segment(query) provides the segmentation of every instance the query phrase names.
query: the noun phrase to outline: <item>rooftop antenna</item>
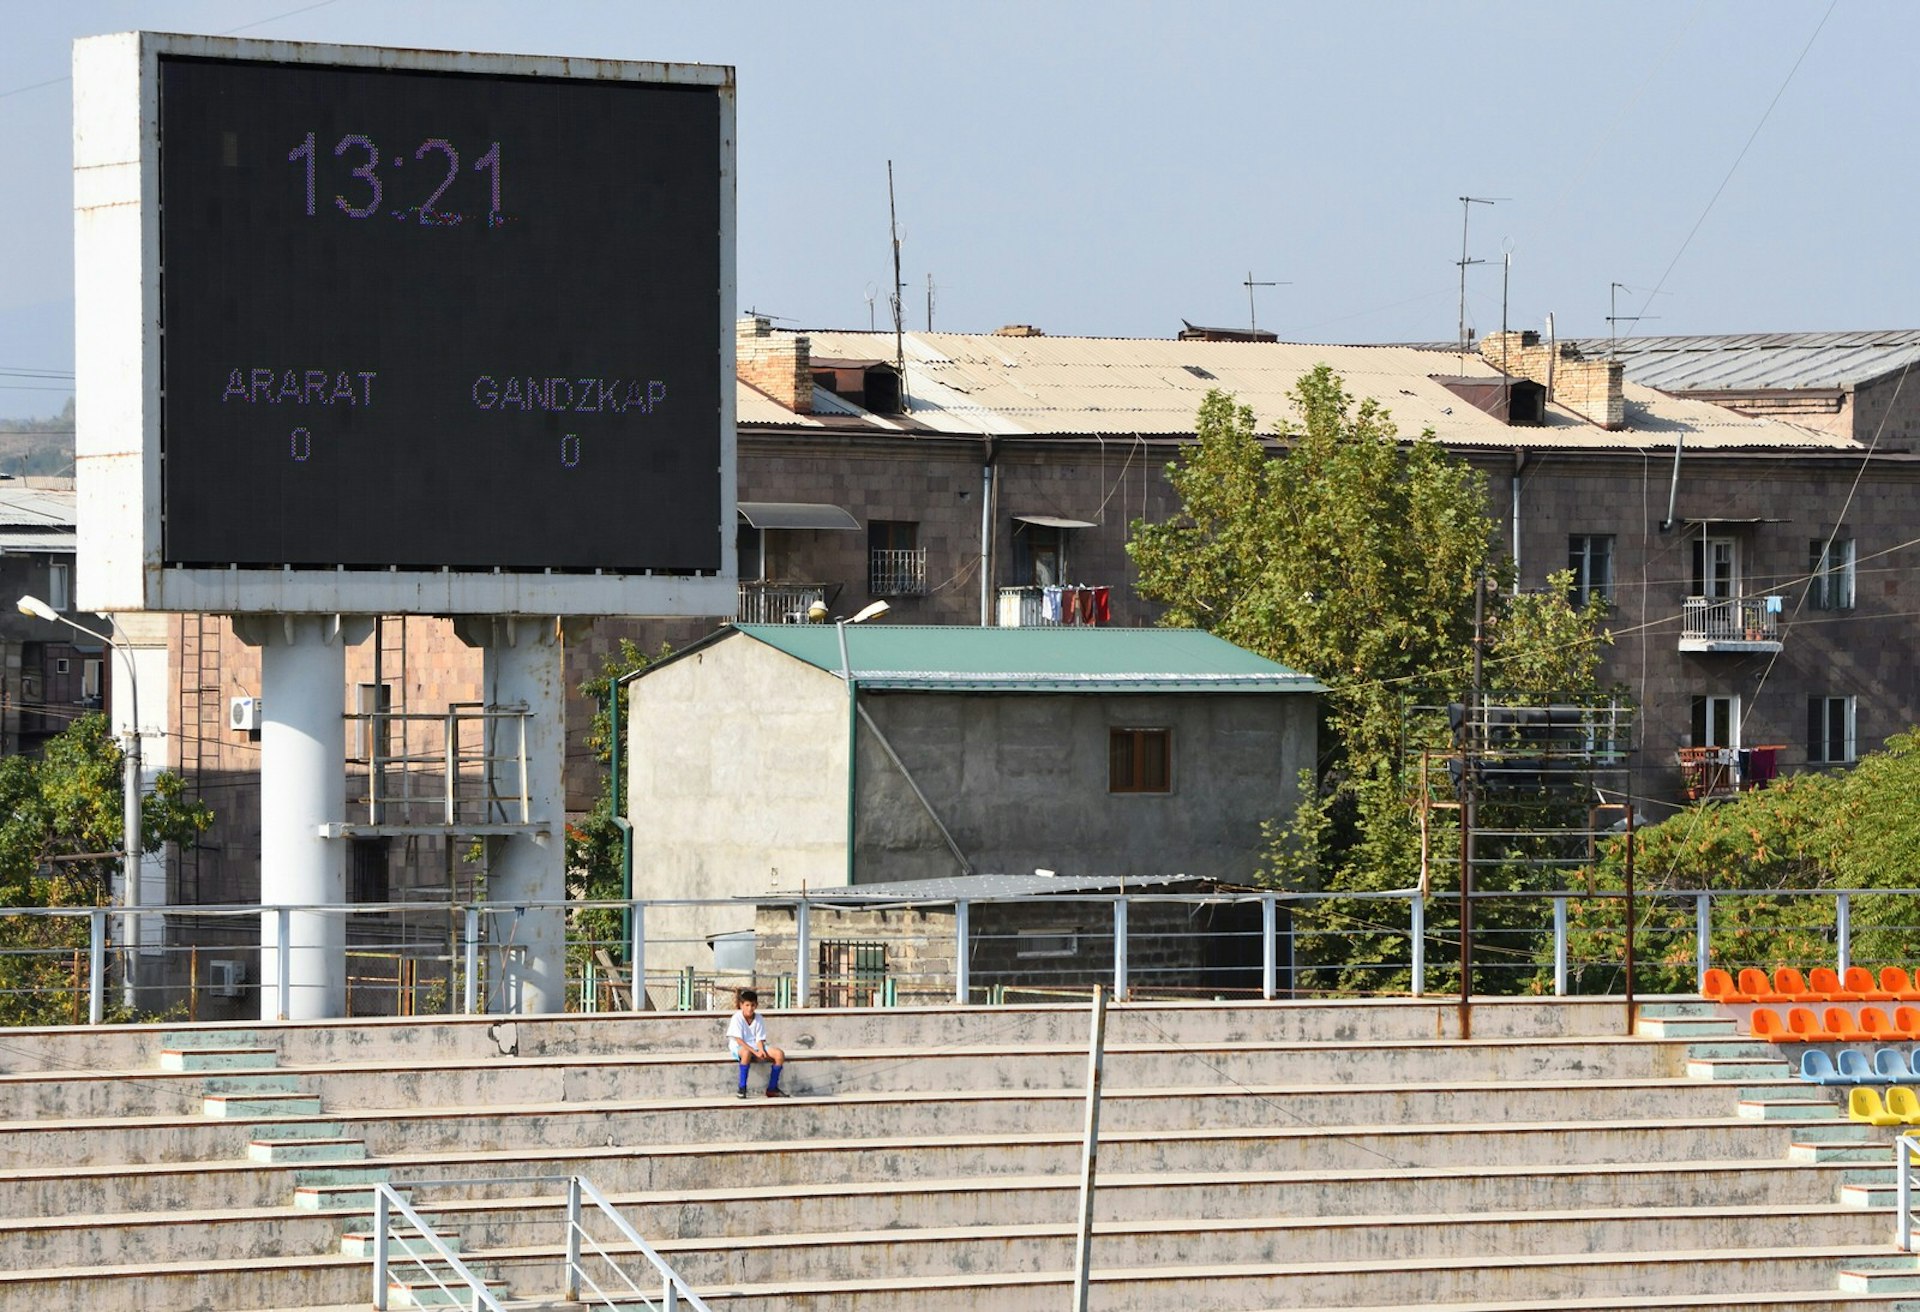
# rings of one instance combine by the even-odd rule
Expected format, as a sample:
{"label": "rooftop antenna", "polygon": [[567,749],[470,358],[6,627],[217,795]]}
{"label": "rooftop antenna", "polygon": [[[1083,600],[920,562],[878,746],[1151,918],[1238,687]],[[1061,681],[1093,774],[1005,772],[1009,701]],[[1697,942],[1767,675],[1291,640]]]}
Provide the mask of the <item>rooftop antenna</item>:
{"label": "rooftop antenna", "polygon": [[1638,289],[1617,281],[1610,283],[1609,296],[1609,314],[1607,318],[1610,328],[1610,357],[1617,354],[1617,323],[1622,322],[1636,324],[1642,319],[1656,319],[1661,316],[1644,315],[1620,316],[1617,312],[1617,290],[1624,290],[1635,293]]}
{"label": "rooftop antenna", "polygon": [[1250,333],[1257,335],[1257,317],[1255,307],[1255,287],[1275,287],[1283,285],[1293,285],[1289,282],[1263,281],[1256,281],[1250,270],[1243,284],[1248,289],[1249,301]]}
{"label": "rooftop antenna", "polygon": [[1470,347],[1466,322],[1466,279],[1468,266],[1485,263],[1481,260],[1470,259],[1468,255],[1468,227],[1472,204],[1491,205],[1510,198],[1460,196],[1463,207],[1462,252],[1459,262],[1459,303],[1458,348],[1464,368],[1464,358]]}
{"label": "rooftop antenna", "polygon": [[896,338],[896,366],[904,388],[903,303],[904,284],[901,278],[901,241],[899,236],[895,204],[892,160],[887,163],[888,177],[890,228],[893,266],[893,288],[890,299]]}
{"label": "rooftop antenna", "polygon": [[877,293],[877,285],[870,282],[866,286],[865,298],[869,311],[869,331],[877,331],[875,308]]}
{"label": "rooftop antenna", "polygon": [[930,334],[933,330],[933,316],[936,286],[932,275],[929,271],[927,275],[926,302],[926,318],[927,330]]}

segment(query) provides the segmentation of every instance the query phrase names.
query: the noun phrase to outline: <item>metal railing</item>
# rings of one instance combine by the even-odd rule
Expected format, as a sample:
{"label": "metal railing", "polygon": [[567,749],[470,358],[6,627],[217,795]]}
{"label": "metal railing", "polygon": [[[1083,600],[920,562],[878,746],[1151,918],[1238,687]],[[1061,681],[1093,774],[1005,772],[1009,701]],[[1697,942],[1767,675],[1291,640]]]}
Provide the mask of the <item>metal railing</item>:
{"label": "metal railing", "polygon": [[1916,1165],[1920,1165],[1920,1139],[1913,1134],[1905,1133],[1896,1136],[1894,1147],[1897,1189],[1894,1244],[1904,1252],[1915,1252],[1913,1211],[1914,1173]]}
{"label": "metal railing", "polygon": [[877,597],[923,595],[926,591],[926,548],[919,547],[903,549],[874,549],[869,552],[869,593]]}
{"label": "metal railing", "polygon": [[[530,715],[524,706],[486,706],[476,703],[455,703],[442,713],[367,712],[347,715],[350,731],[371,746],[363,759],[365,774],[353,771],[347,823],[357,826],[456,827],[467,825],[528,824],[531,818],[528,787],[527,728]],[[397,726],[402,749],[391,751]]]}
{"label": "metal railing", "polygon": [[[533,1175],[411,1181],[408,1189],[538,1184],[566,1186],[563,1269],[564,1296],[568,1301],[625,1312],[638,1305],[673,1312],[684,1306],[692,1312],[711,1312],[707,1305],[663,1256],[646,1241],[597,1187],[582,1175]],[[404,1270],[417,1269],[451,1305],[505,1312],[505,1308],[487,1284],[391,1184],[374,1183],[373,1307],[386,1312],[396,1266]],[[620,1259],[629,1255],[612,1251],[586,1227],[586,1204],[590,1204],[619,1238],[652,1268],[651,1292],[627,1272]],[[397,1213],[415,1233],[401,1236],[400,1253],[394,1253],[393,1213]],[[415,1250],[415,1241],[426,1247],[427,1254]],[[454,1278],[450,1283],[436,1263]],[[624,1286],[610,1292],[605,1285]]]}
{"label": "metal railing", "polygon": [[826,604],[826,584],[741,582],[738,586],[738,599],[735,618],[738,623],[774,624],[783,623],[799,624],[808,622],[808,610],[815,604]]}
{"label": "metal railing", "polygon": [[[780,1006],[974,1005],[1072,993],[1103,983],[1119,997],[1420,996],[1457,989],[1458,895],[1401,891],[1369,893],[1088,894],[861,903],[827,892],[734,899],[527,903],[427,902],[317,906],[142,907],[134,916],[165,921],[161,948],[139,951],[141,1014],[222,1020],[293,1015],[297,957],[336,951],[352,1015],[456,1015],[512,1009],[524,918],[551,910],[565,918],[564,1005],[569,1010],[728,1010],[734,987],[759,986]],[[1694,992],[1710,965],[1912,964],[1920,955],[1916,890],[1661,890],[1638,894],[1635,917],[1639,992]],[[1552,889],[1475,892],[1473,993],[1603,996],[1625,992],[1623,892]],[[97,908],[0,908],[0,1006],[15,1024],[94,1024],[131,1019],[118,1005],[124,945],[111,939],[126,911]],[[344,949],[297,945],[292,934],[301,913],[342,918]],[[715,938],[751,932],[752,942],[738,961],[716,957]]]}
{"label": "metal railing", "polygon": [[1782,599],[1776,595],[1726,598],[1688,597],[1683,602],[1681,641],[1728,642],[1779,642]]}

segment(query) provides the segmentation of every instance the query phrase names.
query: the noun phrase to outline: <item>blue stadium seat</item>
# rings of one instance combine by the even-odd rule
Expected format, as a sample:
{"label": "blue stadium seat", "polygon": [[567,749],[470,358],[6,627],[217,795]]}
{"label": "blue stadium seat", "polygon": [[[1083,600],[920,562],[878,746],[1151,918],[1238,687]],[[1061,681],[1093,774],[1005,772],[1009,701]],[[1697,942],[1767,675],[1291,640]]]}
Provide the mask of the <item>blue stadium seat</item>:
{"label": "blue stadium seat", "polygon": [[1837,1071],[1830,1056],[1824,1050],[1810,1049],[1802,1054],[1799,1073],[1800,1078],[1820,1085],[1833,1085],[1850,1084],[1854,1082],[1850,1077],[1842,1075]]}
{"label": "blue stadium seat", "polygon": [[1876,1078],[1865,1054],[1855,1049],[1847,1049],[1840,1052],[1837,1059],[1838,1073],[1842,1078],[1841,1083],[1860,1084],[1876,1083]]}
{"label": "blue stadium seat", "polygon": [[1878,1048],[1873,1055],[1873,1070],[1878,1080],[1891,1085],[1910,1083],[1915,1077],[1902,1053],[1895,1048]]}

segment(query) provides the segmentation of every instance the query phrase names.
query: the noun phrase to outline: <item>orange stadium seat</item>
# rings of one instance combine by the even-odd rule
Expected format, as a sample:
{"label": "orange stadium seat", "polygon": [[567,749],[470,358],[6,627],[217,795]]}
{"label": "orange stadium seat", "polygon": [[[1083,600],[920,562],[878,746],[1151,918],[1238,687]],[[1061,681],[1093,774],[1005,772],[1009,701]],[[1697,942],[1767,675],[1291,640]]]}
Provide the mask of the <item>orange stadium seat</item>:
{"label": "orange stadium seat", "polygon": [[1772,981],[1775,992],[1785,1000],[1794,1003],[1807,1003],[1827,1000],[1823,996],[1813,993],[1799,970],[1791,967],[1780,967],[1775,970]]}
{"label": "orange stadium seat", "polygon": [[1738,977],[1739,992],[1752,1002],[1773,1003],[1788,1001],[1787,996],[1776,991],[1766,973],[1758,968],[1750,967],[1741,970]]}
{"label": "orange stadium seat", "polygon": [[1892,1000],[1903,1001],[1920,1001],[1920,988],[1916,988],[1905,969],[1897,966],[1883,967],[1880,973],[1880,987],[1891,995]]}
{"label": "orange stadium seat", "polygon": [[1829,1002],[1855,1002],[1863,1000],[1863,995],[1849,987],[1843,985],[1841,978],[1834,969],[1823,967],[1815,967],[1808,974],[1809,989]]}
{"label": "orange stadium seat", "polygon": [[1857,994],[1860,1000],[1872,1002],[1895,1001],[1895,994],[1876,983],[1873,973],[1864,967],[1852,966],[1847,969],[1844,976],[1844,987],[1851,992]]}
{"label": "orange stadium seat", "polygon": [[1750,1032],[1753,1037],[1777,1044],[1799,1041],[1788,1029],[1779,1013],[1768,1007],[1757,1007],[1752,1014]]}
{"label": "orange stadium seat", "polygon": [[[1831,1006],[1825,1009],[1823,1018],[1825,1031],[1836,1039],[1845,1042],[1858,1042],[1877,1037],[1863,1031],[1853,1015],[1846,1008]],[[1791,1014],[1789,1019],[1791,1027],[1792,1021]]]}
{"label": "orange stadium seat", "polygon": [[1737,990],[1731,975],[1725,969],[1711,968],[1705,972],[1702,985],[1702,994],[1707,1000],[1724,1003],[1744,1003],[1754,1001],[1751,997]]}
{"label": "orange stadium seat", "polygon": [[1870,1005],[1862,1008],[1859,1017],[1859,1027],[1863,1034],[1875,1040],[1897,1039],[1906,1040],[1920,1038],[1920,1034],[1916,1034],[1898,1025],[1882,1008]]}
{"label": "orange stadium seat", "polygon": [[[1822,1026],[1819,1018],[1810,1007],[1797,1006],[1788,1009],[1787,1020],[1790,1042],[1832,1042],[1841,1036]],[[1851,1017],[1847,1021],[1851,1026]]]}

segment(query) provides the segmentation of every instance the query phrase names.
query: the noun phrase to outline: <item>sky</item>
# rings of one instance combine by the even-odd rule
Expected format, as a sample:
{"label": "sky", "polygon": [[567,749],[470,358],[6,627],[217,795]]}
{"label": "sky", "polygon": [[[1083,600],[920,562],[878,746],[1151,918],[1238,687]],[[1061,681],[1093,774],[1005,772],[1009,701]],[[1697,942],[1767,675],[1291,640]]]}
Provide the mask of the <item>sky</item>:
{"label": "sky", "polygon": [[1503,256],[1510,255],[1508,322],[1538,328],[1550,312],[1561,336],[1607,334],[1612,283],[1623,334],[1915,328],[1920,272],[1911,124],[1920,120],[1920,80],[1911,75],[1920,11],[1910,0],[1447,0],[1314,0],[956,0],[803,6],[740,0],[465,0],[0,0],[0,179],[0,418],[54,414],[66,400],[73,359],[70,41],[134,28],[345,43],[719,63],[738,69],[738,301],[791,327],[858,328],[889,320],[888,160],[893,162],[908,328],[925,328],[929,277],[935,330],[982,331],[1021,322],[1055,335],[1171,337],[1187,322],[1248,325],[1248,279],[1281,285],[1256,288],[1258,325],[1292,341],[1453,341],[1458,329],[1463,196],[1501,198],[1471,211],[1467,320],[1481,334],[1501,326]]}

